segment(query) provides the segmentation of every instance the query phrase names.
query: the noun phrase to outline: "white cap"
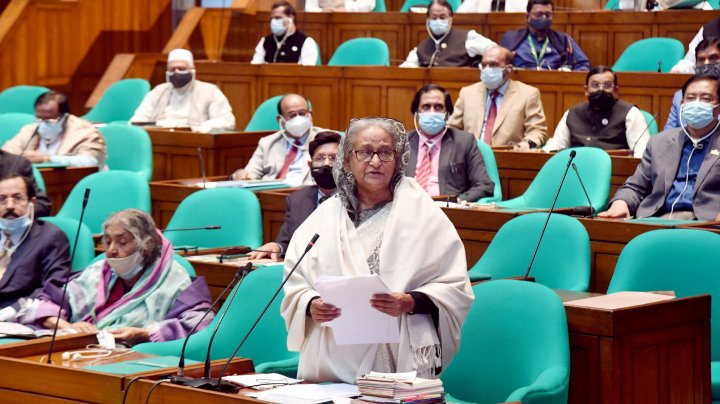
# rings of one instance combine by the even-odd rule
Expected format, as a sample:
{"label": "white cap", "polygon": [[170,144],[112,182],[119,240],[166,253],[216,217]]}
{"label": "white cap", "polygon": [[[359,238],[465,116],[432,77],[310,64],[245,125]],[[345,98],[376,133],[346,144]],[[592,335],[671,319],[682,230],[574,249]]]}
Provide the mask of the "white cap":
{"label": "white cap", "polygon": [[174,49],[169,53],[168,58],[168,63],[175,61],[184,61],[188,63],[190,68],[194,68],[194,59],[192,54],[189,50],[183,49]]}

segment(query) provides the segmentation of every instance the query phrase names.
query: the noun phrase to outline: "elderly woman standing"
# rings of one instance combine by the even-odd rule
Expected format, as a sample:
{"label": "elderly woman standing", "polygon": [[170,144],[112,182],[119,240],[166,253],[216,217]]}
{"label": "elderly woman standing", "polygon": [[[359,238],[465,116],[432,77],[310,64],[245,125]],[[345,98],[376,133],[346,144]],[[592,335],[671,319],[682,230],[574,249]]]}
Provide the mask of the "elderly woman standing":
{"label": "elderly woman standing", "polygon": [[[107,258],[92,264],[69,282],[67,295],[58,328],[72,328],[85,332],[94,332],[101,328],[110,331],[116,339],[130,345],[148,341],[164,341],[185,337],[210,306],[210,296],[207,286],[202,278],[192,279],[184,268],[173,260],[173,248],[157,229],[151,217],[140,210],[130,209],[112,214],[103,225],[103,241],[106,247]],[[56,285],[46,285],[33,312],[25,316],[24,321],[50,328],[54,326],[63,290]],[[206,326],[211,320],[211,315],[204,320]]]}
{"label": "elderly woman standing", "polygon": [[[340,381],[354,383],[357,377],[370,371],[399,372],[416,370],[421,377],[436,377],[449,363],[459,346],[460,330],[474,297],[469,283],[463,245],[453,225],[414,179],[403,177],[409,154],[407,136],[401,123],[383,118],[368,118],[350,122],[333,170],[339,193],[321,205],[297,230],[288,248],[285,263],[286,273],[294,266],[314,232],[320,234],[319,240],[286,284],[281,310],[288,329],[288,348],[300,352],[298,377],[313,381]],[[377,274],[393,293],[373,295],[368,305],[398,319],[400,330],[400,343],[390,344],[336,345],[331,328],[320,325],[342,315],[339,309],[323,301],[313,285],[320,275],[362,275]]]}

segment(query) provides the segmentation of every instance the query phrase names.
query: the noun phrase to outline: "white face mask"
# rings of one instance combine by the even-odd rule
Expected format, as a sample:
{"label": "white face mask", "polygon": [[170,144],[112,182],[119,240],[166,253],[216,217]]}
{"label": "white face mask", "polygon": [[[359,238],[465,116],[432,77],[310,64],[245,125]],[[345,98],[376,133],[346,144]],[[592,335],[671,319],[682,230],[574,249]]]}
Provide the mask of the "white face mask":
{"label": "white face mask", "polygon": [[107,262],[114,272],[121,278],[125,280],[131,279],[138,275],[143,270],[142,261],[142,257],[138,250],[136,252],[124,258],[107,258]]}
{"label": "white face mask", "polygon": [[61,117],[57,122],[51,122],[41,121],[38,126],[38,134],[41,139],[46,143],[53,143],[57,139],[64,129],[65,117]]}
{"label": "white face mask", "polygon": [[284,128],[289,134],[295,138],[300,138],[308,132],[312,126],[312,122],[308,116],[301,116],[299,115],[287,121],[283,120],[284,124]]}
{"label": "white face mask", "polygon": [[27,212],[22,216],[15,218],[0,218],[0,231],[10,234],[11,236],[15,236],[19,234],[23,234],[32,223],[34,216],[34,206],[31,201],[28,206]]}

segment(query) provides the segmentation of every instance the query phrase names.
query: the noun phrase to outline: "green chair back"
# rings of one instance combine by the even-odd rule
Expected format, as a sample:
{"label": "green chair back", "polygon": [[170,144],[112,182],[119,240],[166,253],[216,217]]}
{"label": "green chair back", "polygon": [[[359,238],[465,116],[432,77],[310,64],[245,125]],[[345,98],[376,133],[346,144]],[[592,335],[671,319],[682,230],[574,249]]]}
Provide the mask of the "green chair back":
{"label": "green chair back", "polygon": [[103,223],[110,214],[129,208],[135,208],[150,213],[150,192],[148,182],[135,173],[123,171],[104,171],[89,175],[78,182],[72,190],[56,216],[79,220],[80,216],[85,189],[91,189],[88,202],[83,221],[93,234],[101,234]]}
{"label": "green chair back", "polygon": [[388,46],[383,40],[376,38],[354,38],[342,43],[335,51],[327,65],[330,66],[390,66],[389,50]]}
{"label": "green chair back", "polygon": [[475,299],[462,329],[460,347],[449,366],[442,372],[441,377],[445,390],[452,398],[446,397],[448,402],[458,399],[475,403],[491,403],[520,401],[524,404],[545,403],[567,403],[570,362],[567,323],[564,307],[556,293],[544,286],[531,282],[500,280],[487,282],[474,286]]}
{"label": "green chair back", "polygon": [[[585,228],[577,219],[564,215],[552,214],[530,273],[539,283],[551,288],[578,291],[587,291],[589,287],[591,260],[589,236]],[[489,275],[494,279],[521,276],[525,275],[542,228],[547,218],[547,213],[531,213],[514,218],[503,225],[497,233],[481,258],[470,270],[468,274],[473,282],[477,275]]]}
{"label": "green chair back", "polygon": [[372,11],[373,12],[385,12],[387,11],[386,7],[385,0],[375,0],[375,6]]}
{"label": "green chair back", "polygon": [[45,192],[46,190],[46,186],[42,175],[38,168],[33,165],[32,168],[33,176],[38,187],[41,191]]}
{"label": "green chair back", "polygon": [[244,132],[259,131],[277,131],[281,129],[276,118],[278,114],[277,109],[277,104],[284,95],[278,95],[268,99],[258,106],[249,122],[245,127]]}
{"label": "green chair back", "polygon": [[619,0],[608,0],[608,1],[604,7],[605,10],[619,10]]}
{"label": "green chair back", "polygon": [[152,147],[151,140],[146,130],[140,127],[129,125],[111,124],[99,129],[106,141],[107,153],[107,157],[106,164],[109,170],[119,170],[130,171],[136,173],[146,181],[150,181],[153,169],[152,162]]}
{"label": "green chair back", "polygon": [[685,53],[683,44],[675,38],[669,38],[658,37],[642,39],[633,43],[625,49],[613,66],[612,69],[617,72],[657,72],[660,63],[661,72],[666,73],[680,60],[684,58]]}
{"label": "green chair back", "polygon": [[[428,7],[430,3],[430,0],[405,0],[405,1],[400,10],[400,12],[409,12],[411,7]],[[453,11],[457,11],[457,9],[462,2],[459,0],[448,0],[451,6]]]}
{"label": "green chair back", "polygon": [[653,115],[648,112],[644,110],[640,110],[644,117],[645,121],[648,126],[648,130],[649,136],[653,136],[657,134],[659,131],[657,122]]}
{"label": "green chair back", "polygon": [[483,158],[488,175],[494,183],[493,195],[489,197],[484,197],[477,201],[479,203],[485,203],[498,202],[502,200],[502,188],[496,161],[492,148],[480,139],[478,139],[477,144]]}
{"label": "green chair back", "polygon": [[[218,313],[229,310],[214,340],[211,352],[211,360],[228,358],[232,353],[282,282],[283,270],[281,265],[259,268],[249,273],[241,284],[236,286],[237,295],[230,305],[227,299]],[[287,331],[280,313],[280,305],[285,293],[281,291],[273,301],[269,308],[240,351],[238,356],[251,358],[256,369],[263,363],[288,359],[296,357],[297,353],[287,351]],[[190,337],[186,350],[186,358],[204,362],[210,336],[219,319],[219,313],[208,326]],[[144,343],[134,346],[133,350],[151,354],[180,356],[183,339],[173,341]]]}
{"label": "green chair back", "polygon": [[150,85],[147,80],[141,79],[124,79],[114,83],[108,87],[98,102],[83,118],[91,122],[108,123],[115,121],[129,121],[132,116],[150,90]]}
{"label": "green chair back", "polygon": [[[95,253],[95,247],[93,237],[90,231],[86,225],[81,224],[75,252],[72,263],[72,271],[74,272],[82,270],[88,266],[93,260]],[[75,238],[78,233],[78,221],[70,218],[56,217],[44,217],[40,219],[54,225],[64,232],[68,239],[70,249],[68,254],[72,254]]]}
{"label": "green chair back", "polygon": [[[570,152],[574,149],[577,153],[574,161],[596,212],[604,211],[606,207],[610,188],[611,170],[611,161],[609,155],[603,150],[591,147],[581,147],[577,148],[564,150],[551,157],[543,166],[524,194],[514,199],[497,203],[501,207],[521,209],[549,209],[555,196],[563,174],[567,166]],[[577,176],[571,168],[568,172],[555,208],[570,208],[580,206],[587,206],[588,202]]]}
{"label": "green chair back", "polygon": [[[173,256],[173,260],[180,264],[187,272],[191,277],[196,277],[197,275],[195,270],[191,263],[183,257],[175,253]],[[106,255],[105,253],[101,253],[94,257],[88,265],[93,264],[98,261],[105,259]]]}
{"label": "green chair back", "polygon": [[34,114],[21,113],[17,112],[13,112],[9,113],[4,113],[0,114],[0,146],[17,134],[23,126],[30,124],[36,121],[36,118]]}
{"label": "green chair back", "polygon": [[19,85],[18,86],[10,87],[1,92],[0,93],[0,114],[14,112],[35,115],[34,104],[38,97],[46,92],[51,91],[48,88],[39,86]]}
{"label": "green chair back", "polygon": [[262,226],[260,205],[255,194],[245,189],[231,188],[217,188],[215,189],[206,189],[193,193],[181,202],[168,224],[167,229],[174,229],[220,225],[222,229],[214,230],[168,231],[164,234],[175,247],[188,246],[203,248],[213,248],[235,246],[241,245],[256,248],[262,244]]}

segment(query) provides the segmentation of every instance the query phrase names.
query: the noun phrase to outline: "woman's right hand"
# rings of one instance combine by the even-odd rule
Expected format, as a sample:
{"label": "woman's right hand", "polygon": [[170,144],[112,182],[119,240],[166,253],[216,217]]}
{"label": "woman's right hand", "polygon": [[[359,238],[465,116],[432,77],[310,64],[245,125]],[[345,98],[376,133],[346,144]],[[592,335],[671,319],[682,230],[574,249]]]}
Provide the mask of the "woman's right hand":
{"label": "woman's right hand", "polygon": [[327,322],[333,320],[341,315],[341,310],[333,305],[324,303],[321,298],[317,298],[311,302],[310,307],[310,313],[311,317],[316,323],[320,323]]}
{"label": "woman's right hand", "polygon": [[95,325],[85,322],[81,321],[74,323],[70,324],[70,328],[74,329],[81,333],[98,333],[99,331]]}

